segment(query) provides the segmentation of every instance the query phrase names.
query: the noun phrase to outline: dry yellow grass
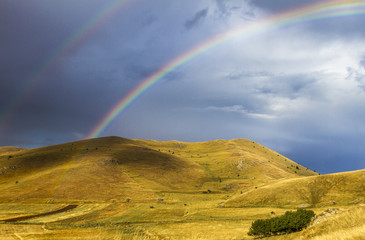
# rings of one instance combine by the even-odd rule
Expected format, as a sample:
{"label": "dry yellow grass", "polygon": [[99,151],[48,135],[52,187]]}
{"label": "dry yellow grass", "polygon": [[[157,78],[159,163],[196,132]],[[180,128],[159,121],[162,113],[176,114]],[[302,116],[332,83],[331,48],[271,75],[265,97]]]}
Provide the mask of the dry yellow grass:
{"label": "dry yellow grass", "polygon": [[[162,142],[146,140],[135,140],[113,137],[108,137],[27,150],[12,151],[7,147],[0,156],[0,239],[96,239],[254,239],[246,235],[251,224],[256,219],[267,218],[280,215],[302,203],[314,204],[316,213],[323,211],[325,205],[332,201],[345,206],[364,201],[364,171],[320,176],[277,153],[257,143],[245,139],[223,140],[195,143],[186,143],[175,141]],[[334,231],[339,236],[348,235],[355,239],[363,233],[364,227],[359,219],[364,219],[364,212],[362,208],[354,208],[342,207],[343,218],[350,218],[349,222],[340,224],[341,218],[337,216],[333,219],[309,228],[303,232],[284,236],[277,236],[272,239],[335,239]],[[78,206],[66,212],[41,216],[12,223],[1,221],[9,218],[51,212],[62,208],[70,204]]]}
{"label": "dry yellow grass", "polygon": [[256,206],[271,206],[294,207],[304,204],[314,207],[329,206],[334,204],[347,205],[355,204],[365,201],[365,170],[360,170],[358,171],[350,172],[300,178],[295,178],[280,180],[277,181],[235,196],[224,205],[231,207]]}
{"label": "dry yellow grass", "polygon": [[303,234],[304,237],[309,238],[316,240],[334,240],[357,239],[364,239],[365,235],[365,207],[352,207],[339,213],[329,217],[325,220],[307,229]]}
{"label": "dry yellow grass", "polygon": [[[86,206],[82,206],[66,213],[29,220],[16,223],[6,223],[0,224],[0,240],[4,236],[11,236],[16,233],[25,239],[68,239],[72,240],[79,239],[252,239],[246,236],[249,227],[252,221],[258,218],[268,218],[273,210],[277,214],[283,214],[287,209],[264,208],[256,209],[233,209],[217,208],[216,204],[221,196],[212,196],[198,199],[190,198],[191,201],[187,207],[180,203],[142,203],[133,205],[126,208],[122,205],[118,204],[112,204],[104,208],[96,206],[92,207],[93,203]],[[24,214],[35,205],[26,205],[18,205],[18,211],[24,206]],[[179,194],[175,194],[174,199],[179,198]],[[41,209],[37,206],[38,211]]]}
{"label": "dry yellow grass", "polygon": [[254,186],[268,183],[273,180],[300,176],[315,175],[315,173],[299,165],[275,152],[256,143],[245,139],[221,140],[198,143],[185,143],[174,141],[162,142],[143,140],[135,140],[113,137],[107,137],[57,145],[35,149],[18,151],[13,153],[0,155],[0,201],[60,201],[65,200],[100,201],[111,200],[124,201],[128,198],[140,201],[158,198],[159,191],[226,191],[231,192],[239,190],[246,191]]}
{"label": "dry yellow grass", "polygon": [[198,185],[205,176],[203,169],[198,164],[181,159],[171,155],[135,145],[132,140],[116,138],[106,138],[65,144],[30,150],[24,150],[8,156],[4,155],[0,156],[0,188],[3,194],[0,196],[0,200],[5,201],[13,200],[18,201],[37,201],[42,200],[49,201],[66,200],[102,201],[115,199],[119,201],[124,201],[128,198],[136,200],[146,200],[157,197],[155,191],[186,187],[193,188]]}
{"label": "dry yellow grass", "polygon": [[[353,206],[351,207],[340,207],[338,213],[330,215],[325,217],[317,224],[310,226],[306,229],[304,231],[286,235],[267,238],[269,240],[336,240],[361,240],[365,238],[365,207],[357,206]],[[319,215],[321,211],[317,211],[317,215]]]}

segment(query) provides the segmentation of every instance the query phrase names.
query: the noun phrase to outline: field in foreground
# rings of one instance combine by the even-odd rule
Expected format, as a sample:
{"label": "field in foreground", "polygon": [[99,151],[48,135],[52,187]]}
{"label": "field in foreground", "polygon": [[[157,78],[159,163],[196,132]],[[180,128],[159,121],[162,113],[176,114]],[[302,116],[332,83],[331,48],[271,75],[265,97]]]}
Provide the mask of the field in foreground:
{"label": "field in foreground", "polygon": [[109,137],[76,142],[29,150],[10,147],[0,148],[0,239],[203,239],[254,239],[246,235],[253,220],[278,216],[301,205],[313,209],[318,215],[329,208],[336,208],[335,214],[323,216],[312,226],[302,232],[283,236],[276,236],[268,239],[347,239],[361,239],[365,230],[365,208],[361,205],[365,200],[365,171],[359,171],[320,176],[316,173],[259,144],[246,139],[220,140],[198,143],[185,143],[176,141],[162,142]]}
{"label": "field in foreground", "polygon": [[[253,209],[238,209],[216,208],[224,196],[220,195],[208,196],[197,194],[170,194],[166,193],[164,202],[126,203],[79,203],[76,208],[62,213],[12,222],[3,222],[0,226],[1,239],[41,239],[246,239],[248,229],[253,219],[270,217],[272,210],[277,214],[284,214],[284,209],[267,208]],[[68,204],[2,204],[0,211],[3,219],[17,216],[42,213],[63,207]]]}
{"label": "field in foreground", "polygon": [[[161,203],[156,202],[134,203],[78,203],[76,208],[60,213],[11,222],[2,221],[0,225],[0,233],[1,239],[67,239],[71,240],[80,239],[114,239],[243,239],[254,239],[246,235],[253,220],[261,218],[267,218],[283,214],[290,209],[274,208],[216,208],[217,204],[223,196],[189,196],[185,194],[166,194],[167,202]],[[280,240],[287,239],[314,239],[318,240],[341,239],[362,239],[365,232],[365,207],[361,206],[336,207],[337,214],[322,217],[319,222],[303,231],[286,235],[267,238]],[[0,204],[0,214],[2,219],[11,219],[15,216],[34,215],[53,211],[57,209],[61,209],[69,204]],[[327,208],[315,208],[316,215],[320,215]],[[177,199],[188,202],[186,206]]]}

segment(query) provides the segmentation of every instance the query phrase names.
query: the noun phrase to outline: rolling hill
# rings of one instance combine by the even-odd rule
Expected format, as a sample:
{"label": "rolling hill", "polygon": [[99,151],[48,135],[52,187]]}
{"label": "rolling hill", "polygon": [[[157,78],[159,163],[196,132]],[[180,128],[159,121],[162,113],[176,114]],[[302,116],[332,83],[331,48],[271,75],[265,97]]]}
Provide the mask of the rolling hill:
{"label": "rolling hill", "polygon": [[105,137],[27,150],[23,149],[9,148],[0,155],[0,188],[1,192],[0,201],[55,201],[60,200],[89,201],[102,201],[109,200],[124,201],[129,198],[140,201],[157,198],[159,193],[166,191],[203,192],[225,192],[246,191],[254,187],[260,186],[279,179],[287,179],[317,175],[316,173],[255,142],[245,139],[223,140],[195,143],[187,143],[176,141],[161,142],[149,140],[135,140],[116,137]]}
{"label": "rolling hill", "polygon": [[327,217],[303,231],[287,235],[269,237],[269,239],[342,239],[347,235],[354,238],[363,236],[364,229],[365,170],[325,175],[320,175],[257,143],[246,139],[220,140],[192,143],[173,141],[162,141],[130,139],[116,137],[104,137],[32,149],[22,149],[14,147],[0,147],[0,239],[208,239],[254,239],[246,235],[253,220],[282,215],[288,210],[295,209],[299,206],[312,208],[318,215],[330,208],[336,208],[336,214]]}

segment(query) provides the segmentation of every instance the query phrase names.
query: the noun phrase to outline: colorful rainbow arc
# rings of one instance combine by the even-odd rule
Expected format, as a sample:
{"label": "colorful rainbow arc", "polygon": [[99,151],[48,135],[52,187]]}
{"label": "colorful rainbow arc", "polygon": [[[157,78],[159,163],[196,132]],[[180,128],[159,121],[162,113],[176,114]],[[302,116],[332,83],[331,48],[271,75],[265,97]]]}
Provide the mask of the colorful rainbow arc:
{"label": "colorful rainbow arc", "polygon": [[120,100],[102,119],[93,129],[88,135],[87,138],[94,138],[99,136],[116,117],[144,92],[157,82],[175,69],[193,58],[219,44],[231,38],[244,33],[246,37],[265,29],[291,25],[298,23],[328,18],[361,14],[365,14],[365,1],[355,1],[333,0],[324,2],[318,4],[314,4],[272,16],[270,16],[260,21],[255,22],[251,24],[229,30],[210,39],[191,49],[173,60],[145,79],[137,86]]}
{"label": "colorful rainbow arc", "polygon": [[101,9],[97,14],[90,19],[80,28],[60,45],[44,62],[32,75],[26,83],[21,88],[21,89],[4,111],[2,120],[0,117],[0,131],[9,122],[14,115],[13,113],[23,102],[27,98],[34,88],[40,84],[45,79],[45,75],[55,70],[63,60],[66,55],[84,43],[93,33],[99,29],[114,16],[127,6],[127,4],[132,0],[114,0]]}

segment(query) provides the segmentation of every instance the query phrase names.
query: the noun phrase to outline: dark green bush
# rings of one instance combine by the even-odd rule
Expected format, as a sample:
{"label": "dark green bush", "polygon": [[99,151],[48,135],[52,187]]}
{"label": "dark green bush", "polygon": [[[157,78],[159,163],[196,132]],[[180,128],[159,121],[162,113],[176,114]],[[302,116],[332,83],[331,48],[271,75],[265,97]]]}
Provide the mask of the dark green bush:
{"label": "dark green bush", "polygon": [[249,231],[247,235],[254,236],[265,237],[278,234],[289,233],[299,231],[306,227],[310,223],[311,219],[315,216],[314,212],[311,210],[298,209],[296,212],[288,211],[283,215],[281,216],[268,219],[260,219],[253,222]]}

